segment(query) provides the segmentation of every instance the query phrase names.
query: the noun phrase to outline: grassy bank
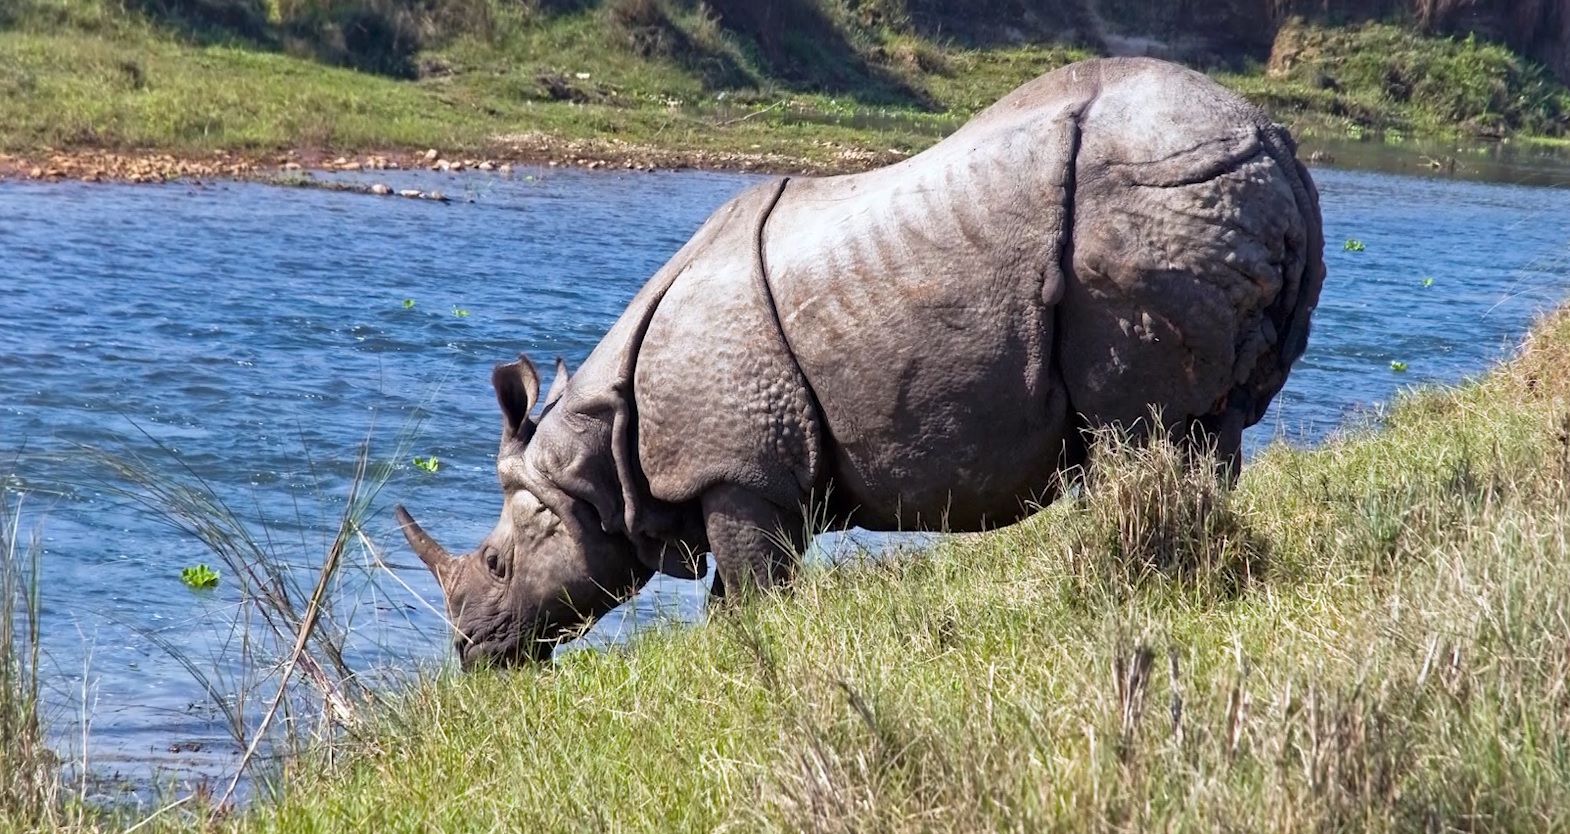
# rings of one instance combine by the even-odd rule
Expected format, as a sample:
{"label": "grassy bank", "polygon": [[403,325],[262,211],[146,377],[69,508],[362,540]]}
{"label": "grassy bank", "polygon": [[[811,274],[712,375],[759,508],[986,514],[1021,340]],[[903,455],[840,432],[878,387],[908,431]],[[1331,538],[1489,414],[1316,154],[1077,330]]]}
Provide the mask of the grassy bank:
{"label": "grassy bank", "polygon": [[[912,830],[1560,831],[1570,825],[1570,580],[1570,310],[1541,322],[1514,360],[1458,388],[1417,392],[1312,451],[1274,447],[1253,460],[1235,492],[1184,469],[1168,446],[1148,451],[1114,446],[1091,472],[1087,499],[1058,503],[1027,523],[988,535],[956,537],[927,551],[809,569],[790,593],[608,651],[570,652],[548,670],[426,677],[406,691],[381,692],[352,735],[282,765],[276,793],[210,820],[198,797],[161,812],[60,807],[33,721],[24,579],[0,583],[20,628],[11,632],[0,727],[33,747],[4,747],[0,831],[136,829],[140,831],[727,830],[907,831]],[[5,526],[8,566],[26,567],[17,526]]]}
{"label": "grassy bank", "polygon": [[[149,808],[118,817],[31,800],[0,800],[0,831],[93,829],[298,831],[561,830],[981,830],[1514,831],[1570,828],[1570,580],[1570,311],[1541,322],[1519,357],[1472,383],[1405,396],[1378,417],[1309,451],[1274,447],[1253,460],[1235,492],[1184,469],[1175,453],[1114,447],[1091,474],[1086,500],[1060,502],[1029,522],[990,535],[955,537],[928,551],[808,570],[791,592],[692,626],[647,635],[617,650],[569,653],[548,670],[427,677],[406,691],[382,692],[351,736],[282,765],[276,793],[210,821],[196,799],[148,819]],[[11,781],[25,798],[59,795],[47,780]]]}
{"label": "grassy bank", "polygon": [[388,702],[379,724],[330,766],[312,758],[289,767],[280,802],[257,806],[238,821],[255,830],[1201,830],[1297,831],[1558,830],[1570,825],[1570,633],[1565,563],[1570,541],[1570,314],[1542,323],[1519,358],[1472,384],[1404,397],[1375,426],[1352,430],[1314,450],[1271,449],[1250,466],[1237,492],[1222,495],[1207,478],[1184,474],[1171,453],[1115,449],[1092,476],[1093,496],[997,534],[956,538],[924,553],[808,571],[793,593],[692,627],[649,635],[618,651],[570,653],[550,670],[431,678]]}
{"label": "grassy bank", "polygon": [[[498,0],[16,0],[0,13],[0,151],[37,158],[42,149],[156,149],[193,155],[222,151],[265,155],[289,148],[338,153],[438,148],[451,153],[575,161],[580,158],[826,170],[863,168],[909,155],[1024,80],[1107,47],[1081,38],[1055,43],[1044,21],[1034,42],[949,36],[897,14],[899,3],[806,2],[780,33],[733,15],[722,19],[706,5],[662,0],[503,3]],[[1374,24],[1346,28],[1290,27],[1270,73],[1262,62],[1218,76],[1287,120],[1336,132],[1391,129],[1426,135],[1560,135],[1570,126],[1570,97],[1543,69],[1497,45],[1422,36],[1402,27]]]}

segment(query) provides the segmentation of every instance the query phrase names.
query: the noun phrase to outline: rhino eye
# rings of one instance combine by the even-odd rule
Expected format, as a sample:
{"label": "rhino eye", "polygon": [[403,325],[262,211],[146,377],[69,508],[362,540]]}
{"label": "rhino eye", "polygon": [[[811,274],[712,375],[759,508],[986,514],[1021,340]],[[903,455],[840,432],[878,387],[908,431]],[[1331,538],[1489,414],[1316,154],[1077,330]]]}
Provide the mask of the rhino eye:
{"label": "rhino eye", "polygon": [[497,579],[504,580],[507,578],[507,565],[501,557],[501,554],[494,548],[486,548],[483,555],[486,566],[490,573]]}

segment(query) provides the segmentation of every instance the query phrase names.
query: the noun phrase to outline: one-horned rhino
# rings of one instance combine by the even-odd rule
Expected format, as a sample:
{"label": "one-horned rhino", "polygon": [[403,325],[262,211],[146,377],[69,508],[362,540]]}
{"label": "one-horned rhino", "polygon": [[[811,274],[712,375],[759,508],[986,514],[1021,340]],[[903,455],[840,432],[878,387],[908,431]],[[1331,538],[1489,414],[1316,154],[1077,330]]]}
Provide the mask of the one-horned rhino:
{"label": "one-horned rhino", "polygon": [[552,647],[636,592],[656,572],[694,578],[714,554],[717,589],[776,586],[790,578],[805,538],[825,522],[881,530],[974,530],[1011,523],[1057,494],[1063,469],[1084,459],[1083,428],[1111,424],[1136,425],[1156,407],[1171,431],[1201,434],[1237,467],[1243,428],[1259,420],[1304,348],[1325,271],[1317,192],[1285,129],[1201,74],[1151,59],[1106,59],[1069,65],[1018,88],[931,149],[890,167],[848,176],[779,178],[753,186],[720,208],[644,287],[570,380],[561,366],[537,416],[540,377],[526,358],[496,367],[492,380],[504,419],[497,468],[505,499],[500,522],[474,552],[451,557],[399,506],[397,516],[411,545],[439,578],[464,665],[548,658]]}

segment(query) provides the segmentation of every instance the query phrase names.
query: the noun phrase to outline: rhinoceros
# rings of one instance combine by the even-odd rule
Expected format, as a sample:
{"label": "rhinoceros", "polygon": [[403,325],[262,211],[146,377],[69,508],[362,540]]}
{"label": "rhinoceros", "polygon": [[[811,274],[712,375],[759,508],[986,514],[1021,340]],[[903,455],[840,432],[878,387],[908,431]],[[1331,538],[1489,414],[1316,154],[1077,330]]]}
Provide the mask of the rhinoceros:
{"label": "rhinoceros", "polygon": [[750,187],[717,210],[639,292],[572,377],[561,364],[539,410],[540,375],[526,357],[494,367],[492,381],[503,418],[496,468],[505,498],[499,523],[476,550],[452,557],[398,505],[395,514],[411,546],[438,578],[464,667],[548,659],[554,647],[635,593],[657,572],[688,579],[703,575],[710,552],[718,571],[712,593],[778,586],[790,580],[806,538],[831,524],[877,530],[980,530],[1015,522],[1063,490],[1062,473],[1085,457],[1084,429],[1113,424],[1138,425],[1157,409],[1168,430],[1207,438],[1222,458],[1238,466],[1242,430],[1259,420],[1303,350],[1325,272],[1318,195],[1286,129],[1200,73],[1149,59],[1105,59],[1072,64],[1024,84],[927,151],[885,168],[842,177],[780,177]]}

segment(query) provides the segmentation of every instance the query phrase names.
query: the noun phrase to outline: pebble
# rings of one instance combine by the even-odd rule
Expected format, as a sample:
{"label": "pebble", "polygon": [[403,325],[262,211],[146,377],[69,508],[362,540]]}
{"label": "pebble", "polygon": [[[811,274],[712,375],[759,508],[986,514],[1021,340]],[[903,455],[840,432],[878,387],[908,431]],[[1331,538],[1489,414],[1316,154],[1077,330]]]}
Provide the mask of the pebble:
{"label": "pebble", "polygon": [[370,190],[372,194],[383,196],[391,194],[391,190],[390,187],[382,183],[376,183],[371,186]]}

